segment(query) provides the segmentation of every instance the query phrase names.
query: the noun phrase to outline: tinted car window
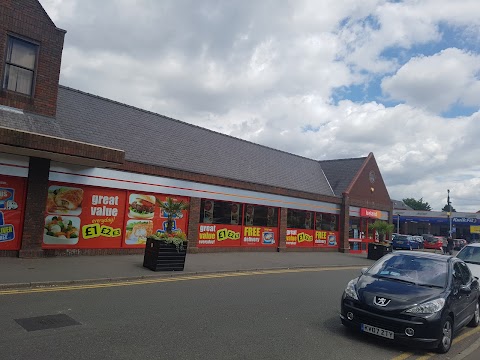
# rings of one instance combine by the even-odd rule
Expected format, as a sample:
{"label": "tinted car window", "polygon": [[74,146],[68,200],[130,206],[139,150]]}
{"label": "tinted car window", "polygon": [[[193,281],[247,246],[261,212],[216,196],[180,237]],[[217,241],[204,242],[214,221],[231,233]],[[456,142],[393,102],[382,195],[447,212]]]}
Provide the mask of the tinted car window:
{"label": "tinted car window", "polygon": [[413,282],[420,285],[427,285],[445,288],[447,281],[448,270],[447,263],[444,261],[427,258],[422,258],[403,254],[401,255],[387,255],[371,267],[367,273],[369,275],[382,278],[393,278]]}
{"label": "tinted car window", "polygon": [[463,285],[467,285],[470,284],[471,280],[471,275],[470,271],[466,265],[467,264],[462,263],[458,263],[461,273],[462,283]]}
{"label": "tinted car window", "polygon": [[457,254],[457,257],[466,262],[480,265],[480,247],[468,246],[463,249]]}

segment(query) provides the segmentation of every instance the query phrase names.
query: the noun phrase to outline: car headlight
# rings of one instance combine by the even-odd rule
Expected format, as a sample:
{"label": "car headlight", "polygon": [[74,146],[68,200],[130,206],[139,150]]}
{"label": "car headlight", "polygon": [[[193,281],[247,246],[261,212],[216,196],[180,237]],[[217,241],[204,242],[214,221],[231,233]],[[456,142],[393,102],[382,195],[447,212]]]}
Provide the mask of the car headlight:
{"label": "car headlight", "polygon": [[406,310],[407,313],[416,314],[422,314],[426,315],[433,314],[443,309],[443,308],[445,304],[445,299],[441,298],[439,298],[416,306]]}
{"label": "car headlight", "polygon": [[355,285],[357,281],[358,280],[354,279],[350,281],[349,282],[345,290],[345,293],[347,296],[356,300],[358,300],[358,296],[355,287]]}

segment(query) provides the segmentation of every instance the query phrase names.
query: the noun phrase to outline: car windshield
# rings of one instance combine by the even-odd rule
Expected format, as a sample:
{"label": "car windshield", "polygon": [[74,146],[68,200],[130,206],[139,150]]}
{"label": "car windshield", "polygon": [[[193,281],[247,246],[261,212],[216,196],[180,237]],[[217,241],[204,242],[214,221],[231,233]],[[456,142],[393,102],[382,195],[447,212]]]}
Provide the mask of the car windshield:
{"label": "car windshield", "polygon": [[395,240],[408,240],[409,238],[408,236],[402,235],[397,235],[395,238]]}
{"label": "car windshield", "polygon": [[468,246],[464,248],[457,254],[457,257],[463,260],[464,262],[469,263],[476,264],[480,265],[480,247],[470,246]]}
{"label": "car windshield", "polygon": [[410,282],[418,285],[444,288],[447,283],[447,276],[448,272],[447,263],[444,261],[412,255],[396,254],[386,256],[376,263],[368,270],[367,274],[379,278],[385,278],[405,282]]}

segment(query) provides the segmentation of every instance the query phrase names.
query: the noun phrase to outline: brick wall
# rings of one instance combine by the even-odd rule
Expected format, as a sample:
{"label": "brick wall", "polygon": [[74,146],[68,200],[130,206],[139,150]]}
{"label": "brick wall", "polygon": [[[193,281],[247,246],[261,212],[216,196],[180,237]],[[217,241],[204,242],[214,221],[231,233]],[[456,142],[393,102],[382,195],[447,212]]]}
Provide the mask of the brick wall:
{"label": "brick wall", "polygon": [[50,160],[38,158],[30,158],[29,165],[29,175],[27,183],[27,189],[25,209],[23,233],[22,238],[21,248],[19,252],[19,257],[35,257],[44,255],[41,247],[43,239],[44,218],[48,189],[48,183],[50,164]]}
{"label": "brick wall", "polygon": [[198,248],[198,228],[200,217],[201,198],[192,197],[190,199],[188,221],[189,219],[188,228],[188,252],[197,252]]}
{"label": "brick wall", "polygon": [[[37,0],[0,0],[0,78],[2,86],[0,86],[0,105],[5,105],[48,116],[55,116],[58,90],[58,85],[65,31],[57,28],[45,12]],[[3,90],[3,79],[5,68],[5,60],[7,40],[7,34],[16,35],[40,44],[37,63],[34,93],[34,97],[27,96]]]}

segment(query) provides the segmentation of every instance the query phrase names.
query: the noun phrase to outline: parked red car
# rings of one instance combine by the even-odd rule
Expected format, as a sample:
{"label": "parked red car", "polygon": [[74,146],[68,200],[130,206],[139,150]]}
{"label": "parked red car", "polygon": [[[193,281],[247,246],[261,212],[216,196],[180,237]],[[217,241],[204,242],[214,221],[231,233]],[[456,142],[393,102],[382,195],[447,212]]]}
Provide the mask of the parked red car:
{"label": "parked red car", "polygon": [[429,238],[424,241],[424,249],[435,249],[442,250],[443,239],[445,239],[443,237],[439,236],[434,236],[436,237]]}

